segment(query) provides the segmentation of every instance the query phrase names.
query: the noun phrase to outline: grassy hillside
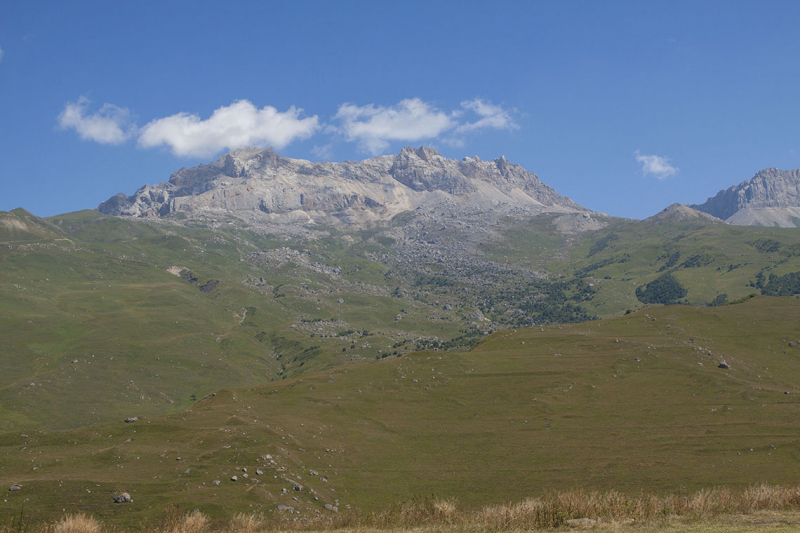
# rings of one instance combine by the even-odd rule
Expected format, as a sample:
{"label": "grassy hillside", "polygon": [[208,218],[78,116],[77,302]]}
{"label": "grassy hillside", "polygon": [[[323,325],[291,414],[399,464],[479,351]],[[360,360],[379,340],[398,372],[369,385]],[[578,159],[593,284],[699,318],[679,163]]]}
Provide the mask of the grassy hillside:
{"label": "grassy hillside", "polygon": [[[44,220],[18,209],[0,216],[0,335],[4,340],[3,371],[0,375],[0,428],[63,428],[121,419],[133,412],[149,415],[179,410],[218,388],[256,384],[350,361],[370,360],[410,350],[418,338],[455,337],[463,327],[456,316],[428,318],[428,306],[391,297],[387,287],[372,285],[382,279],[381,265],[363,256],[363,244],[350,237],[347,245],[335,237],[311,241],[316,251],[307,250],[303,241],[262,234],[239,226],[184,226],[163,222],[138,222],[103,216],[93,210],[71,213]],[[261,250],[270,250],[269,260],[263,260]],[[342,272],[335,272],[327,264],[335,264]]]}
{"label": "grassy hillside", "polygon": [[800,271],[800,234],[791,229],[745,228],[703,223],[656,224],[611,219],[604,230],[573,235],[560,234],[548,215],[522,222],[510,219],[486,229],[402,215],[388,225],[344,231],[334,228],[298,229],[298,235],[272,234],[223,219],[200,221],[133,221],[83,211],[42,219],[20,209],[0,214],[0,334],[4,340],[4,370],[0,376],[0,429],[61,429],[122,419],[135,412],[147,416],[178,411],[219,388],[254,385],[318,370],[397,356],[424,348],[466,348],[493,330],[543,323],[573,322],[623,314],[626,310],[644,307],[635,292],[660,276],[670,274],[687,289],[683,301],[696,305],[733,300],[767,288],[770,294],[792,294],[800,288],[800,278],[780,277],[770,285],[770,275],[785,276]]}
{"label": "grassy hillside", "polygon": [[[582,280],[590,289],[584,291],[585,299],[575,301],[591,313],[602,317],[615,315],[646,306],[636,297],[636,289],[667,273],[672,273],[688,291],[685,301],[692,305],[705,305],[717,301],[731,301],[761,291],[755,284],[760,274],[767,280],[770,274],[782,275],[800,271],[800,234],[793,228],[738,227],[699,221],[657,223],[608,218],[608,226],[599,231],[558,238],[555,229],[545,216],[523,224],[507,223],[503,239],[486,247],[493,257],[514,264],[530,264],[563,281]],[[518,300],[522,290],[510,293],[507,299]]]}
{"label": "grassy hillside", "polygon": [[[305,516],[324,510],[323,504],[371,508],[427,494],[458,498],[465,506],[519,500],[555,489],[605,489],[681,493],[715,485],[743,486],[758,482],[791,484],[800,454],[798,384],[800,380],[800,302],[793,299],[757,297],[741,304],[710,308],[674,306],[652,308],[613,319],[571,325],[503,331],[487,337],[468,352],[421,352],[368,364],[352,365],[247,388],[219,390],[181,413],[62,431],[14,430],[0,435],[0,486],[21,483],[22,490],[8,494],[0,508],[0,519],[18,511],[24,498],[28,510],[42,517],[59,515],[64,508],[91,510],[104,518],[131,524],[159,516],[165,501],[220,517],[237,510],[269,510],[280,504],[293,506]],[[132,493],[134,504],[114,505],[110,499],[120,490]],[[731,367],[717,368],[722,359]]]}

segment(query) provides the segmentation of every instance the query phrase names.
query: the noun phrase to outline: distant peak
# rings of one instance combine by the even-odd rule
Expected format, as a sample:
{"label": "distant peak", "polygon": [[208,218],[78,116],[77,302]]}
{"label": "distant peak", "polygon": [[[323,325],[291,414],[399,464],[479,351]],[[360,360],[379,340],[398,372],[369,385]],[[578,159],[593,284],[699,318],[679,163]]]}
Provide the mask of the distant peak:
{"label": "distant peak", "polygon": [[247,146],[230,150],[228,153],[220,157],[224,157],[228,156],[237,157],[241,159],[248,159],[260,154],[274,155],[274,151],[272,147],[259,148],[251,146]]}
{"label": "distant peak", "polygon": [[167,182],[141,188],[131,196],[123,195],[110,198],[97,209],[106,214],[145,217],[160,217],[176,211],[199,214],[225,212],[255,220],[293,222],[315,219],[351,223],[390,217],[400,212],[445,201],[487,209],[496,206],[500,209],[523,208],[580,211],[586,210],[542,183],[535,174],[508,162],[504,156],[491,162],[482,162],[477,158],[462,162],[444,157],[434,148],[421,146],[417,148],[405,147],[396,155],[387,155],[358,162],[334,163],[316,163],[277,155],[271,148],[242,147],[230,151],[211,163],[182,169],[172,174]]}
{"label": "distant peak", "polygon": [[[795,213],[786,210],[800,209],[800,168],[792,170],[782,170],[770,166],[760,171],[753,177],[727,189],[722,190],[702,204],[693,206],[700,210],[738,225],[773,225],[794,227]],[[754,210],[761,210],[761,215],[755,218],[745,213]],[[764,211],[770,209],[779,211]],[[742,215],[736,215],[742,210]]]}
{"label": "distant peak", "polygon": [[404,155],[408,156],[413,154],[425,161],[429,162],[433,159],[438,157],[442,157],[440,153],[435,149],[430,147],[420,146],[419,148],[415,149],[411,147],[405,147],[401,150],[400,155]]}

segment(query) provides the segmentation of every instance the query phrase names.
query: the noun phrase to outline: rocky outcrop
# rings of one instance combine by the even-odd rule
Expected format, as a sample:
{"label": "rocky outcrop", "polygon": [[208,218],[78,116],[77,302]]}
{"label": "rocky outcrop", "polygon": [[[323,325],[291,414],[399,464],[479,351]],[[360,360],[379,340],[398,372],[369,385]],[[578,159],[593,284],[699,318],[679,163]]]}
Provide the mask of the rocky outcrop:
{"label": "rocky outcrop", "polygon": [[209,164],[182,169],[172,174],[168,182],[144,186],[130,196],[121,193],[100,204],[97,210],[110,215],[141,217],[161,217],[180,210],[190,216],[223,213],[251,219],[284,223],[297,222],[355,223],[388,218],[407,210],[444,204],[485,209],[500,207],[535,207],[545,211],[568,212],[588,211],[541,182],[537,176],[518,165],[511,164],[503,157],[490,161],[483,161],[476,157],[459,160],[445,158],[432,148],[420,147],[419,149],[405,148],[397,155],[382,156],[358,162],[318,163],[282,157],[269,148],[263,149],[248,148],[231,151]]}
{"label": "rocky outcrop", "polygon": [[800,169],[782,171],[774,167],[759,172],[751,179],[722,191],[702,204],[690,206],[736,225],[752,225],[794,227],[800,225]]}

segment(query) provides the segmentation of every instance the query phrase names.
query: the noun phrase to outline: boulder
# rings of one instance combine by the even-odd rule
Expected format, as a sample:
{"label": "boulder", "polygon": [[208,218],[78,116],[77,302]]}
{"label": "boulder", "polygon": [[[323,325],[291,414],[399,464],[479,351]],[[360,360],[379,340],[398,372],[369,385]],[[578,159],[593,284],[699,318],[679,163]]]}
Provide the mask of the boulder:
{"label": "boulder", "polygon": [[131,503],[133,502],[132,498],[129,493],[125,492],[124,492],[119,495],[114,497],[113,500],[114,503]]}
{"label": "boulder", "polygon": [[477,310],[471,314],[470,318],[477,322],[481,322],[485,320],[485,316],[484,315],[480,310]]}

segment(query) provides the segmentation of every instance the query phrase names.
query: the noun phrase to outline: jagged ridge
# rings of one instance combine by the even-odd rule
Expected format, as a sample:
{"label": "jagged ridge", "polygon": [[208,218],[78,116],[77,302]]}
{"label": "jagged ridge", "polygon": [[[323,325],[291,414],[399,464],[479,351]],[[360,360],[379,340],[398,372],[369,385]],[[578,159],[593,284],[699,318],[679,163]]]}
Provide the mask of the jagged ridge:
{"label": "jagged ridge", "polygon": [[502,158],[484,162],[477,157],[458,160],[445,158],[434,149],[421,147],[417,149],[405,148],[397,155],[382,156],[358,162],[317,163],[280,156],[271,149],[248,148],[231,151],[211,163],[177,171],[165,183],[144,186],[130,196],[121,193],[100,204],[97,209],[105,214],[139,217],[161,216],[177,211],[193,214],[220,212],[275,222],[305,222],[323,219],[328,222],[358,223],[363,221],[389,218],[398,213],[420,207],[444,204],[489,208],[506,206],[517,207],[533,207],[550,211],[588,211],[541,182],[536,175]]}

